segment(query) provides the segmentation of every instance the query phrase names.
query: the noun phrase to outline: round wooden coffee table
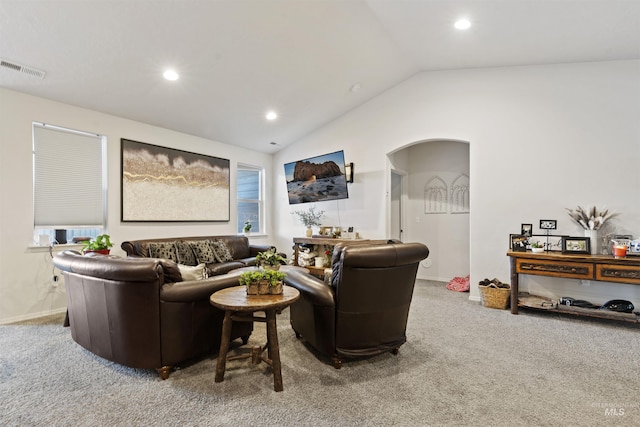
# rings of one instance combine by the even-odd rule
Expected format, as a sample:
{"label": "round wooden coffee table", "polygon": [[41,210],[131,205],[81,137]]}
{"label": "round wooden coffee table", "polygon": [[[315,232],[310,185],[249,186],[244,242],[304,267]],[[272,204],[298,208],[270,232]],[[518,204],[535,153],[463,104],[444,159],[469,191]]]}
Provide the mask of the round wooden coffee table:
{"label": "round wooden coffee table", "polygon": [[[223,322],[220,349],[217,360],[215,382],[223,382],[233,321],[250,321],[265,322],[267,327],[267,342],[264,346],[253,348],[251,355],[229,358],[229,360],[245,357],[251,357],[252,363],[257,364],[264,361],[272,367],[274,378],[274,391],[283,391],[283,386],[277,333],[276,314],[297,300],[300,296],[299,291],[289,286],[283,286],[283,295],[246,295],[246,286],[236,286],[216,291],[210,298],[210,304],[225,311],[225,316]],[[264,311],[266,317],[257,317],[254,312]],[[264,349],[268,350],[267,358],[262,355]],[[252,316],[246,316],[248,312]]]}

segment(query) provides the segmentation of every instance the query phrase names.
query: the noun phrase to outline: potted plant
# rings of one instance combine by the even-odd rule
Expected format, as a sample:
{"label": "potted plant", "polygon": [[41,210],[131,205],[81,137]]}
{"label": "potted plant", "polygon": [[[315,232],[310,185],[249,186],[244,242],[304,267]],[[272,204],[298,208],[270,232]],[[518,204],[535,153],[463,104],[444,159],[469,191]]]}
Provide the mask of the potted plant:
{"label": "potted plant", "polygon": [[110,236],[107,234],[102,234],[93,239],[84,242],[82,251],[85,253],[94,252],[106,255],[110,254],[110,248],[113,246],[110,240]]}
{"label": "potted plant", "polygon": [[245,235],[250,234],[252,226],[251,222],[248,220],[244,221],[243,232]]}
{"label": "potted plant", "polygon": [[530,245],[531,247],[531,251],[535,253],[539,253],[544,251],[544,244],[540,242],[536,241],[532,241]]}
{"label": "potted plant", "polygon": [[294,214],[298,215],[300,222],[308,228],[306,233],[307,237],[312,237],[312,226],[320,226],[321,224],[320,220],[324,213],[324,211],[316,211],[315,206],[311,206],[308,211],[295,211]]}
{"label": "potted plant", "polygon": [[264,269],[279,270],[280,265],[286,262],[285,258],[283,257],[272,248],[266,251],[260,252],[256,255],[256,263]]}
{"label": "potted plant", "polygon": [[279,294],[282,294],[283,281],[285,277],[285,274],[281,272],[273,270],[257,270],[255,271],[248,271],[241,274],[239,280],[239,284],[246,286],[247,295]]}

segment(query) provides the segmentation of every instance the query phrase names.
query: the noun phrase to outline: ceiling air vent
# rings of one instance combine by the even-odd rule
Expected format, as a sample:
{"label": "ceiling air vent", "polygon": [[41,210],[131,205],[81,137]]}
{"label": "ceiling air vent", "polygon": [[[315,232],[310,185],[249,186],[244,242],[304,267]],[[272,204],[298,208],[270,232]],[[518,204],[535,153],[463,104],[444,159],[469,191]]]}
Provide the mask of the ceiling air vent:
{"label": "ceiling air vent", "polygon": [[2,59],[0,59],[0,67],[8,68],[9,69],[26,74],[32,77],[35,77],[40,79],[44,79],[46,72],[30,67],[26,66]]}

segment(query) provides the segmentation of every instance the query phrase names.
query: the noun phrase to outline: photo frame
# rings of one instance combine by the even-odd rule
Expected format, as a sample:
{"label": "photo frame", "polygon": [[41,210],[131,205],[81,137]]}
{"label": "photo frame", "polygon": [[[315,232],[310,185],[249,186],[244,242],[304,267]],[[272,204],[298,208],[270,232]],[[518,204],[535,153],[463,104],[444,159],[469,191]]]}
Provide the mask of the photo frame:
{"label": "photo frame", "polygon": [[122,138],[121,143],[121,222],[215,222],[230,221],[230,160],[164,147]]}
{"label": "photo frame", "polygon": [[557,229],[557,220],[541,219],[539,224],[539,228],[543,230],[553,230]]}
{"label": "photo frame", "polygon": [[590,241],[590,237],[573,237],[567,236],[562,239],[562,252],[572,254],[591,254]]}
{"label": "photo frame", "polygon": [[322,236],[332,237],[333,226],[320,226],[319,233]]}
{"label": "photo frame", "polygon": [[532,224],[521,224],[521,235],[526,236],[531,236],[533,227]]}
{"label": "photo frame", "polygon": [[519,234],[510,234],[509,241],[509,247],[511,251],[518,252],[525,252],[527,248],[528,241],[526,236]]}

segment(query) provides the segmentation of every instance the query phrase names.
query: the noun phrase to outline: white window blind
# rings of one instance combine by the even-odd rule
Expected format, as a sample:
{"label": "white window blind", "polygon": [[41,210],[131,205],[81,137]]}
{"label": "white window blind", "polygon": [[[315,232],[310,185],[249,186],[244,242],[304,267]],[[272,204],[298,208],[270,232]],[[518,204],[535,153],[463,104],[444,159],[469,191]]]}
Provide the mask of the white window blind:
{"label": "white window blind", "polygon": [[34,174],[34,223],[36,228],[59,228],[100,227],[104,225],[106,204],[105,200],[103,160],[105,148],[104,140],[102,136],[34,123],[33,130]]}
{"label": "white window blind", "polygon": [[264,233],[264,228],[262,224],[263,213],[262,180],[263,172],[261,168],[239,164],[237,172],[237,210],[238,214],[237,218],[238,232],[242,232],[245,221],[250,221],[252,225],[251,232],[258,233]]}

